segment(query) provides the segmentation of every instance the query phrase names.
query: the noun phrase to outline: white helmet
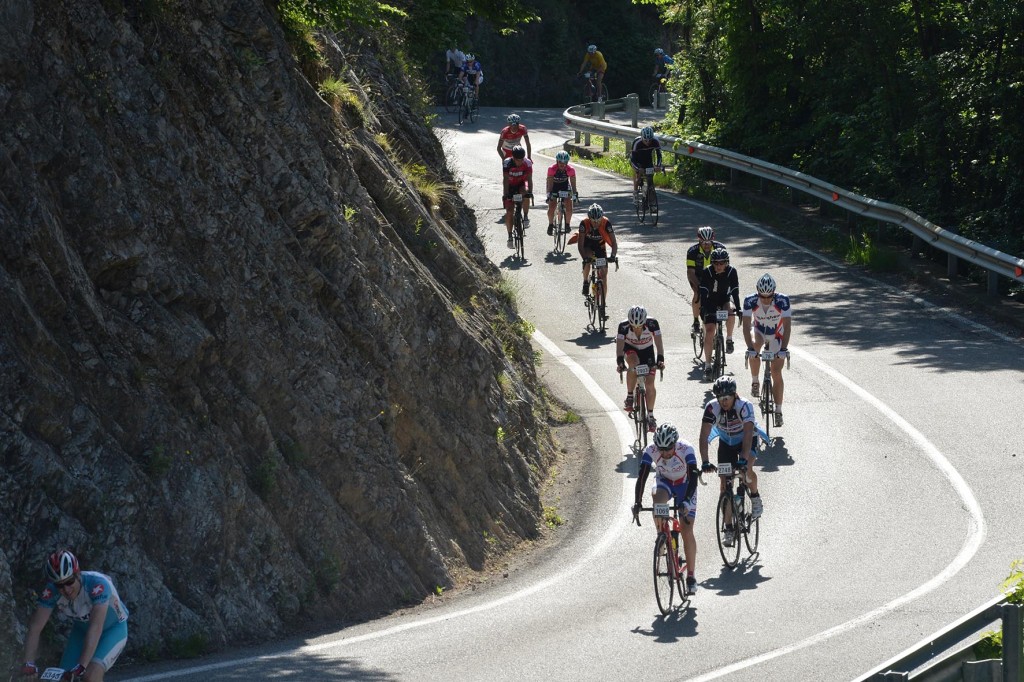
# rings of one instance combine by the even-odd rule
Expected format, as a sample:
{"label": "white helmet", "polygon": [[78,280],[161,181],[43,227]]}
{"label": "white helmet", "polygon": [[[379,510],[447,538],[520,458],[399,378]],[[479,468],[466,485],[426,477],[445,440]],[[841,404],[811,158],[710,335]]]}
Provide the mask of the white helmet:
{"label": "white helmet", "polygon": [[659,56],[664,54],[664,50],[661,48],[657,48],[654,50],[654,54]]}
{"label": "white helmet", "polygon": [[566,151],[562,150],[562,151],[557,152],[555,158],[556,162],[563,163],[568,163],[570,160],[570,154]]}
{"label": "white helmet", "polygon": [[629,309],[627,316],[629,323],[634,326],[641,326],[645,324],[648,316],[645,307],[639,305],[635,305]]}
{"label": "white helmet", "polygon": [[475,60],[475,55],[471,53],[466,53],[465,56],[466,60],[471,62]]}
{"label": "white helmet", "polygon": [[679,437],[678,431],[676,427],[669,423],[664,423],[658,426],[654,434],[653,442],[658,449],[663,450],[667,450],[675,447]]}
{"label": "white helmet", "polygon": [[519,114],[512,113],[507,116],[507,123],[512,124],[519,124],[521,120]]}
{"label": "white helmet", "polygon": [[758,280],[756,287],[759,295],[769,295],[774,293],[776,289],[776,282],[770,274],[766,273]]}
{"label": "white helmet", "polygon": [[79,565],[76,557],[69,550],[64,549],[52,553],[47,559],[45,565],[45,573],[48,580],[54,583],[61,583],[67,581],[79,573]]}
{"label": "white helmet", "polygon": [[591,54],[596,53],[597,49],[597,45],[592,44],[587,46],[587,52]]}

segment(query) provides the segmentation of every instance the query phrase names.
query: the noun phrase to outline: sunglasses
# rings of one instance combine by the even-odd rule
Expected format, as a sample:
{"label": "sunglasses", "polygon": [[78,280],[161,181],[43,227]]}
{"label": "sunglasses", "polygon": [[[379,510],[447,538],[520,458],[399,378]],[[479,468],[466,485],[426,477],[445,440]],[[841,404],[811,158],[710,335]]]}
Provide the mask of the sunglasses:
{"label": "sunglasses", "polygon": [[765,299],[770,299],[774,297],[774,293],[769,293],[771,294],[758,294],[758,298]]}
{"label": "sunglasses", "polygon": [[74,577],[70,579],[62,582],[55,583],[56,590],[62,590],[71,586],[77,581]]}
{"label": "sunglasses", "polygon": [[675,451],[675,446],[671,446],[667,448],[663,448],[657,447],[658,451],[663,453]]}

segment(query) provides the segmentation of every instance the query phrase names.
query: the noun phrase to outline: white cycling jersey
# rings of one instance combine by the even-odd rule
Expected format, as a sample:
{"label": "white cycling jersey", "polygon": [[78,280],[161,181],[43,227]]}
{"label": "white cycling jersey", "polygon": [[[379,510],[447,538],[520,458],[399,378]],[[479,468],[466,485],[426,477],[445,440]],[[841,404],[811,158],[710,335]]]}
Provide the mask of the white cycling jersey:
{"label": "white cycling jersey", "polygon": [[772,300],[766,304],[761,301],[756,293],[745,297],[743,304],[743,316],[752,318],[752,330],[764,338],[766,342],[774,338],[780,342],[784,338],[785,327],[785,319],[792,317],[792,313],[789,296],[779,293],[775,293]]}

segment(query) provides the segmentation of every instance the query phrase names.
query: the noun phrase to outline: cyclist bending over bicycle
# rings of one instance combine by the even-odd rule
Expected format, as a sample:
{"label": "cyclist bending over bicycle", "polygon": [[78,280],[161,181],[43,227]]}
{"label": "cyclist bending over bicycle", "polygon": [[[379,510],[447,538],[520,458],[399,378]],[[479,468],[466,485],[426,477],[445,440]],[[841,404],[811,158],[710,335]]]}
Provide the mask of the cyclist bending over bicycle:
{"label": "cyclist bending over bicycle", "polygon": [[776,353],[775,359],[771,361],[771,372],[772,392],[775,404],[775,426],[783,426],[782,405],[784,390],[782,371],[787,355],[792,326],[792,314],[789,297],[776,291],[776,281],[768,272],[757,281],[756,293],[745,297],[743,304],[743,330],[752,377],[751,397],[756,398],[760,393],[759,377],[761,360],[759,354],[760,349],[767,344],[769,351]]}
{"label": "cyclist bending over bicycle", "polygon": [[474,54],[469,53],[465,55],[465,60],[459,74],[459,80],[463,85],[470,84],[474,86],[474,96],[479,103],[479,88],[484,79],[482,67],[481,63],[477,60]]}
{"label": "cyclist bending over bicycle", "polygon": [[73,623],[61,661],[61,666],[66,671],[62,680],[81,679],[87,682],[102,682],[105,674],[115,663],[126,645],[128,612],[109,576],[94,571],[81,571],[76,557],[69,550],[60,550],[49,555],[43,568],[48,581],[39,596],[36,609],[29,621],[24,650],[24,663],[20,669],[20,675],[34,679],[39,670],[34,661],[38,648],[41,634],[55,608]]}
{"label": "cyclist bending over bicycle", "polygon": [[[611,258],[615,259],[617,252],[617,243],[611,221],[605,216],[601,206],[594,202],[588,209],[587,217],[580,222],[577,243],[577,247],[583,262],[583,282],[582,293],[585,297],[589,292],[588,280],[591,266],[591,260],[595,258],[607,258],[606,245],[611,247]],[[607,306],[608,284],[608,269],[607,264],[598,270],[598,276],[602,280],[604,300]]]}
{"label": "cyclist bending over bicycle", "polygon": [[[684,522],[682,526],[683,546],[687,569],[687,593],[695,594],[697,583],[695,575],[696,542],[693,531],[697,501],[696,488],[700,471],[697,467],[696,454],[692,445],[680,439],[678,431],[673,425],[666,423],[658,427],[654,434],[653,443],[643,451],[635,491],[635,500],[632,512],[635,520],[638,524],[643,491],[650,472],[655,470],[655,485],[650,489],[654,503],[664,503],[674,500],[675,504],[684,506]],[[705,460],[702,471],[714,471],[715,467]],[[679,539],[673,530],[672,534],[677,548]],[[659,532],[658,519],[655,519],[655,529]]]}
{"label": "cyclist bending over bicycle", "polygon": [[517,145],[521,145],[525,143],[526,154],[526,158],[532,159],[532,150],[530,140],[526,126],[521,124],[521,117],[514,113],[507,116],[507,121],[508,125],[501,130],[497,147],[497,151],[502,161],[511,156],[513,148]]}
{"label": "cyclist bending over bicycle", "polygon": [[576,177],[576,172],[573,166],[569,163],[570,157],[569,153],[563,150],[558,152],[555,157],[556,162],[547,169],[546,187],[548,208],[548,222],[547,235],[553,235],[555,227],[555,212],[558,198],[557,193],[561,191],[567,191],[571,194],[564,199],[565,215],[564,228],[565,232],[570,229],[573,210],[573,200],[577,196]]}
{"label": "cyclist bending over bicycle", "polygon": [[[741,314],[739,295],[738,272],[729,263],[729,254],[725,248],[715,248],[711,255],[711,266],[703,270],[700,275],[700,308],[705,327],[704,356],[705,360],[704,371],[705,379],[710,379],[712,372],[712,348],[717,327],[716,311],[727,308],[731,297],[736,315]],[[735,348],[732,338],[732,326],[727,324],[726,352],[731,354]]]}
{"label": "cyclist bending over bicycle", "polygon": [[633,140],[630,155],[630,163],[634,171],[633,183],[634,187],[634,202],[641,200],[638,193],[640,179],[645,173],[645,169],[653,167],[662,168],[662,153],[660,143],[656,138],[652,126],[646,126],[640,131],[640,135]]}
{"label": "cyclist bending over bicycle", "polygon": [[659,83],[663,79],[667,79],[671,68],[674,64],[673,58],[667,54],[660,48],[654,49],[655,64],[653,76],[655,83]]}
{"label": "cyclist bending over bicycle", "polygon": [[[657,320],[648,316],[646,308],[640,305],[635,305],[629,309],[626,320],[619,324],[616,336],[616,354],[617,370],[620,374],[628,369],[633,369],[639,364],[663,370],[665,366],[662,334]],[[646,406],[648,414],[648,431],[654,432],[657,426],[654,414],[656,391],[655,373],[653,371],[645,377],[646,391]],[[633,394],[638,376],[633,372],[629,372],[626,377],[627,393],[624,403],[625,409],[630,412],[634,409]]]}
{"label": "cyclist bending over bicycle", "polygon": [[[698,446],[702,463],[706,465],[709,461],[709,442],[717,436],[719,440],[717,458],[718,464],[729,463],[736,467],[747,467],[748,488],[751,499],[751,516],[758,519],[763,513],[763,505],[758,488],[758,481],[754,466],[756,462],[756,437],[767,441],[767,436],[757,422],[754,404],[738,396],[736,381],[730,376],[721,376],[713,384],[713,398],[706,405],[703,412],[701,429]],[[726,525],[726,546],[731,546],[732,525]],[[720,478],[720,492],[725,490],[725,482]]]}
{"label": "cyclist bending over bicycle", "polygon": [[577,78],[581,76],[584,70],[591,70],[597,74],[594,101],[600,101],[603,99],[602,94],[602,88],[603,78],[607,68],[607,63],[601,52],[597,50],[596,45],[592,44],[588,46],[577,74]]}
{"label": "cyclist bending over bicycle", "polygon": [[[686,258],[686,269],[687,277],[692,293],[691,301],[693,318],[692,331],[695,333],[699,332],[700,326],[699,316],[700,312],[699,279],[699,273],[705,269],[711,266],[711,252],[717,248],[725,248],[725,244],[715,241],[715,234],[713,228],[709,226],[704,226],[697,229],[697,243],[687,249]],[[729,338],[731,337],[735,318],[730,317],[727,326]]]}
{"label": "cyclist bending over bicycle", "polygon": [[514,194],[522,194],[523,228],[529,228],[529,220],[528,216],[532,186],[532,160],[526,158],[526,151],[521,145],[515,145],[512,149],[511,157],[505,159],[503,163],[503,203],[506,211],[505,220],[508,235],[507,248],[515,248],[512,232],[513,228],[513,216],[515,204],[512,198]]}

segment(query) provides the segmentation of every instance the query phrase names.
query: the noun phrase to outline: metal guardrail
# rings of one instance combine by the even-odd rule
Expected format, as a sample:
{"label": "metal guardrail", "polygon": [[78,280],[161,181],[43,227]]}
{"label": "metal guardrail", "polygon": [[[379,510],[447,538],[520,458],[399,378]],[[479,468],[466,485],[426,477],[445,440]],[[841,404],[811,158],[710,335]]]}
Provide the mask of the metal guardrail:
{"label": "metal guardrail", "polygon": [[[968,679],[1013,682],[1024,680],[1024,605],[1008,603],[1004,594],[999,596],[909,649],[858,678],[855,682],[868,682],[898,680],[927,680],[931,682],[949,682]],[[986,665],[980,670],[968,671],[976,660],[972,650],[979,632],[1002,620],[1003,655],[1001,660],[977,662]]]}
{"label": "metal guardrail", "polygon": [[[677,156],[693,158],[763,178],[809,194],[855,214],[900,226],[926,242],[950,255],[948,270],[951,276],[956,272],[956,259],[961,259],[983,268],[989,273],[988,290],[994,296],[998,290],[996,276],[1002,276],[1024,284],[1024,259],[1006,254],[937,226],[906,208],[861,196],[806,174],[727,150],[666,135],[657,135],[658,139]],[[579,134],[597,135],[607,138],[633,140],[637,134],[638,95],[632,94],[619,100],[571,106],[563,114],[565,124]],[[621,110],[631,114],[632,126],[620,125],[603,120],[605,112]]]}

